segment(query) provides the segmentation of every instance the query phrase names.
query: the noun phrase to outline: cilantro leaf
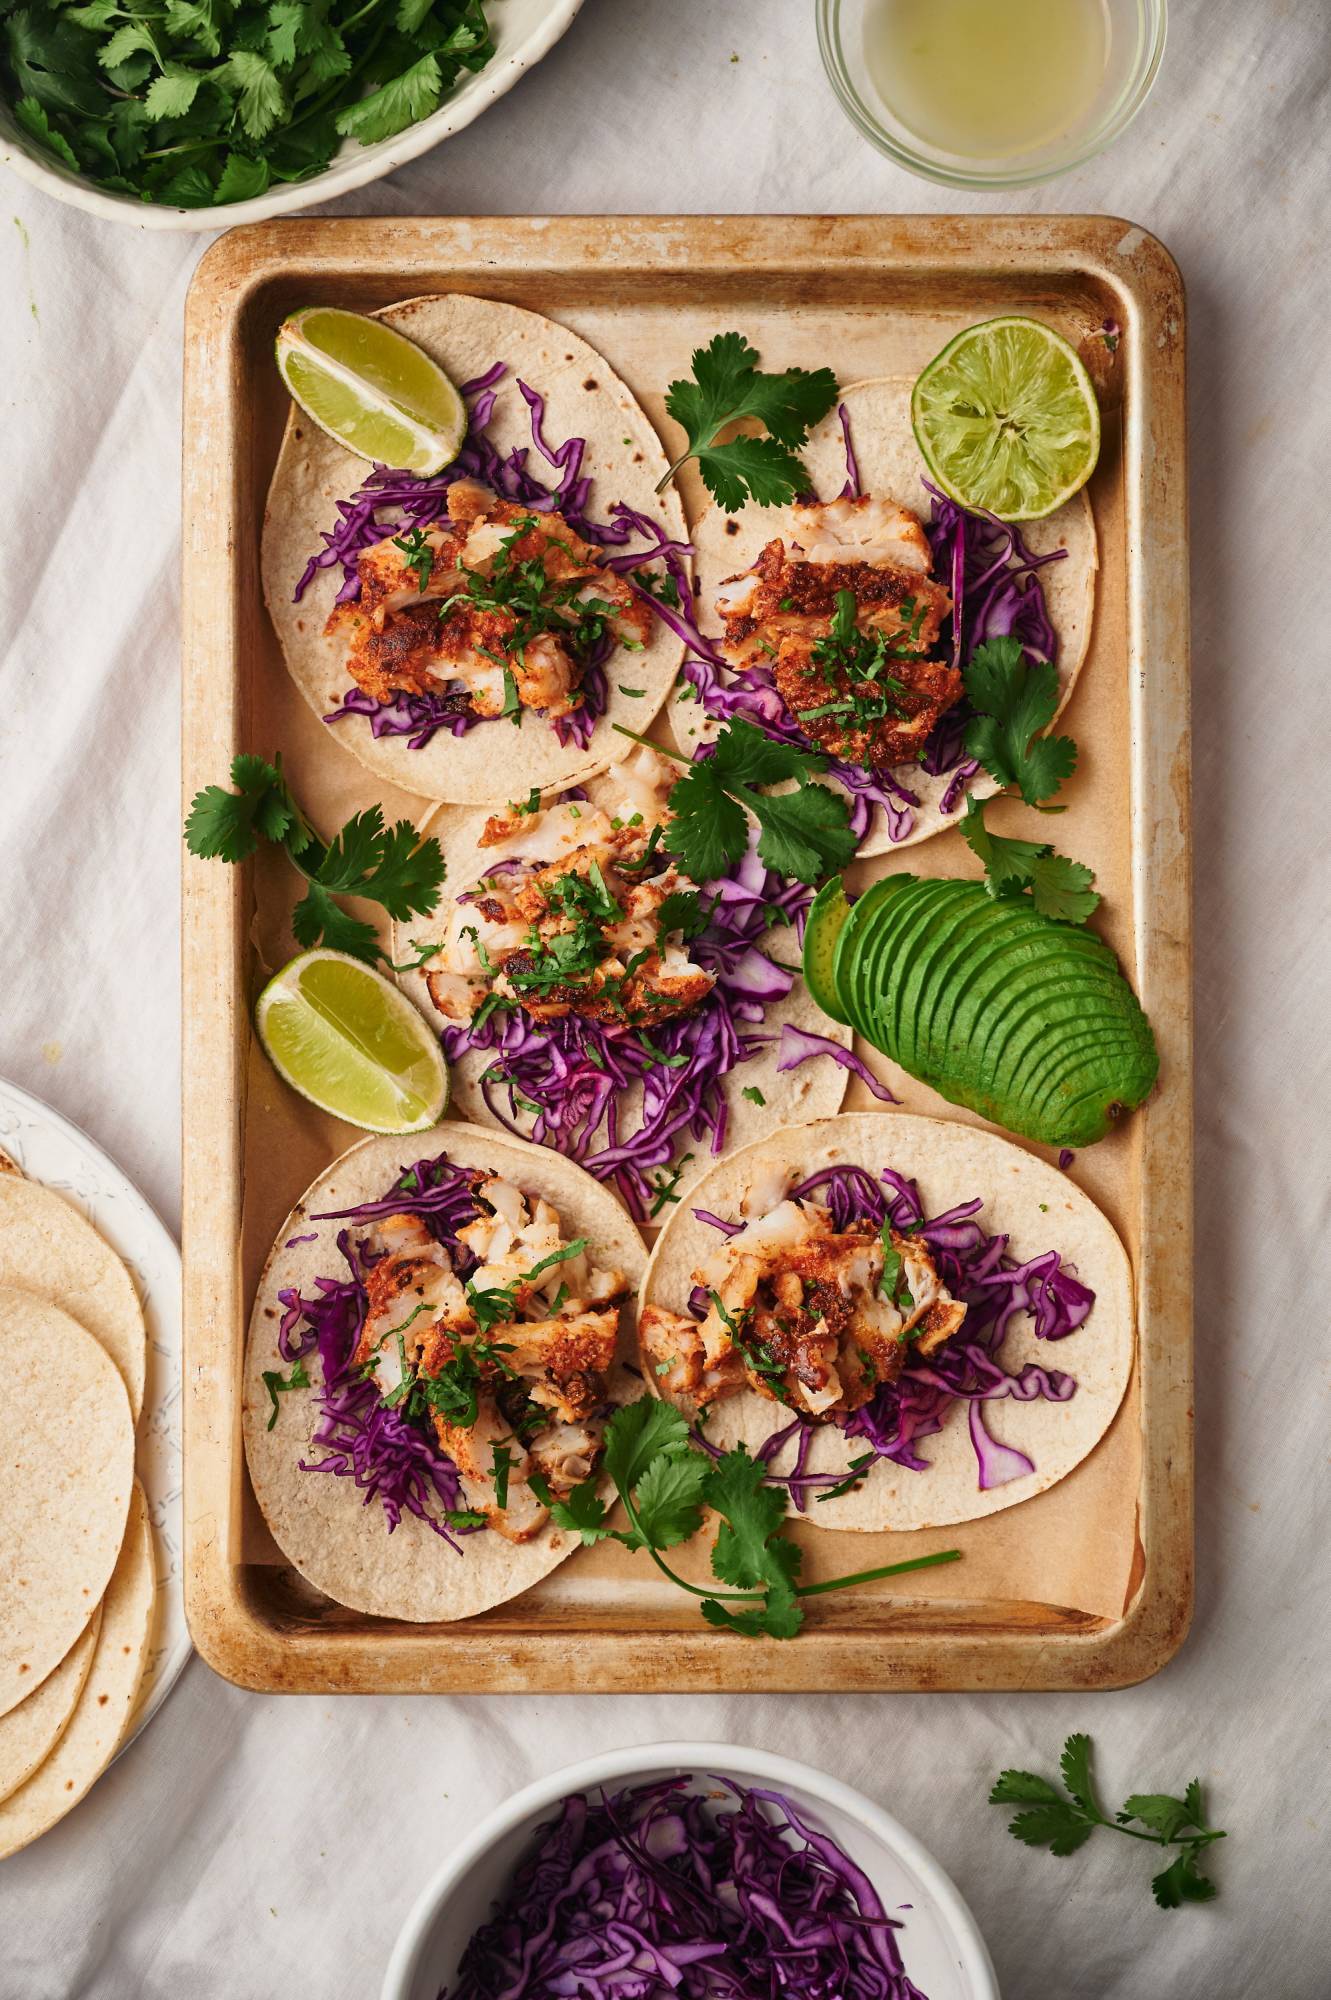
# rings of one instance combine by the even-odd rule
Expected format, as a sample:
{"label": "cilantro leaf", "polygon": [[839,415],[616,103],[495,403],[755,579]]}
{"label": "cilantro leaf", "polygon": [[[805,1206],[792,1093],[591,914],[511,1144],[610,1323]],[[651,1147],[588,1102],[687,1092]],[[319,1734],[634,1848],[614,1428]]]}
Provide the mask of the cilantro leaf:
{"label": "cilantro leaf", "polygon": [[72,169],[78,170],[79,162],[68,142],[59,131],[51,126],[46,110],[35,97],[29,96],[18,100],[13,107],[16,122]]}
{"label": "cilantro leaf", "polygon": [[253,140],[262,140],[284,114],[286,108],[282,86],[273,68],[264,56],[253,50],[238,47],[233,50],[228,63],[229,79],[238,86],[237,115],[244,132]]}
{"label": "cilantro leaf", "polygon": [[[1199,1871],[1198,1860],[1205,1847],[1225,1834],[1206,1827],[1200,1781],[1193,1779],[1182,1799],[1166,1794],[1131,1794],[1113,1820],[1104,1815],[1097,1796],[1091,1764],[1091,1739],[1081,1732],[1067,1738],[1059,1762],[1066,1793],[1051,1782],[1030,1772],[1003,1770],[989,1793],[989,1803],[1025,1805],[1008,1825],[1011,1835],[1029,1846],[1046,1847],[1057,1857],[1075,1853],[1100,1826],[1160,1846],[1177,1846],[1180,1851],[1167,1868],[1153,1878],[1152,1889],[1160,1908],[1175,1908],[1186,1902],[1210,1901],[1218,1893],[1213,1882]],[[1127,1824],[1135,1820],[1142,1831]]]}
{"label": "cilantro leaf", "polygon": [[1084,1733],[1075,1733],[1066,1739],[1060,1758],[1060,1768],[1064,1784],[1070,1796],[1086,1810],[1100,1815],[1100,1809],[1096,1798],[1090,1762],[1092,1745],[1090,1737]]}
{"label": "cilantro leaf", "polygon": [[265,160],[251,158],[237,152],[229,152],[213,199],[219,204],[253,198],[265,193],[270,183],[270,170]]}
{"label": "cilantro leaf", "polygon": [[610,1535],[612,1531],[606,1526],[607,1508],[596,1490],[595,1478],[583,1482],[571,1490],[564,1500],[555,1500],[544,1478],[537,1474],[529,1476],[529,1484],[539,1500],[547,1506],[554,1524],[566,1532],[577,1534],[585,1546],[591,1546]]}
{"label": "cilantro leaf", "polygon": [[357,138],[363,144],[371,144],[390,137],[423,118],[436,108],[440,98],[442,81],[438,60],[433,53],[427,53],[418,61],[339,113],[335,124],[340,134]]}
{"label": "cilantro leaf", "polygon": [[1162,1836],[1165,1841],[1173,1841],[1185,1827],[1195,1824],[1186,1802],[1168,1795],[1134,1794],[1127,1798],[1117,1816],[1121,1823],[1136,1820]]}
{"label": "cilantro leaf", "polygon": [[620,1490],[631,1490],[645,1474],[653,1459],[662,1454],[674,1456],[690,1449],[688,1426],[682,1414],[669,1403],[650,1397],[644,1397],[617,1410],[606,1428],[605,1470]]}
{"label": "cilantro leaf", "polygon": [[1152,1888],[1156,1904],[1163,1909],[1179,1908],[1184,1902],[1208,1902],[1218,1895],[1217,1887],[1210,1878],[1201,1873],[1197,1865],[1197,1854],[1195,1848],[1184,1848],[1167,1868],[1152,1878]]}
{"label": "cilantro leaf", "polygon": [[1007,1768],[999,1775],[988,1796],[989,1803],[1059,1803],[1060,1795],[1056,1787],[1048,1781],[1033,1774]]}
{"label": "cilantro leaf", "polygon": [[1090,868],[1056,853],[1053,846],[990,833],[984,821],[984,803],[970,794],[961,828],[964,839],[985,868],[987,892],[996,899],[1029,901],[1040,915],[1071,924],[1084,924],[1103,900],[1091,886],[1095,876]]}
{"label": "cilantro leaf", "polygon": [[1060,701],[1057,671],[1051,661],[1028,661],[1021,643],[1010,634],[990,640],[976,649],[964,671],[965,691],[976,714],[966,729],[966,754],[978,760],[1002,785],[1017,787],[1026,803],[1034,805],[1052,797],[1076,768],[1076,743],[1070,738],[1037,736],[1053,719]]}
{"label": "cilantro leaf", "polygon": [[699,472],[707,488],[727,513],[737,512],[750,497],[756,504],[776,506],[790,501],[809,481],[799,457],[774,439],[741,435],[726,443],[711,445],[699,455]]}
{"label": "cilantro leaf", "polygon": [[321,944],[329,949],[340,951],[371,964],[377,963],[379,952],[377,933],[370,923],[350,917],[317,882],[311,881],[291,916],[291,928],[297,943],[307,950]]}
{"label": "cilantro leaf", "polygon": [[748,839],[748,821],[742,805],[728,795],[720,775],[707,760],[696,765],[689,776],[676,782],[668,798],[673,817],[668,831],[670,851],[679,857],[685,872],[696,882],[706,883],[725,876],[744,853]]}
{"label": "cilantro leaf", "polygon": [[373,925],[348,915],[334,899],[340,895],[357,895],[380,903],[390,916],[402,920],[411,915],[428,915],[436,906],[444,875],[444,859],[438,843],[405,819],[386,829],[378,806],[352,817],[327,848],[317,839],[285,782],[279,756],[272,765],[257,756],[241,755],[232,762],[232,791],[219,786],[204,787],[192,802],[185,829],[186,846],[194,855],[237,863],[254,853],[261,839],[282,846],[306,881],[306,892],[292,914],[292,930],[298,942],[307,949],[321,943],[375,965],[382,955]]}
{"label": "cilantro leaf", "polygon": [[707,928],[708,918],[702,907],[701,900],[696,891],[674,891],[663,899],[655,914],[660,934],[665,935],[679,931],[687,941],[699,935]]}
{"label": "cilantro leaf", "polygon": [[[702,480],[727,512],[736,512],[748,496],[761,504],[781,504],[808,486],[807,474],[795,453],[836,400],[838,383],[830,368],[810,372],[795,367],[777,374],[758,371],[759,354],[743,336],[733,332],[718,334],[707,347],[693,351],[693,379],[671,382],[665,399],[668,412],[686,433],[688,447],[657,487],[659,491],[689,458],[697,456]],[[718,445],[719,432],[746,418],[762,421],[769,435],[765,438],[742,435]]]}
{"label": "cilantro leaf", "polygon": [[758,858],[778,873],[811,885],[846,866],[853,857],[858,843],[850,826],[848,803],[844,796],[823,785],[810,784],[791,794],[767,795],[761,807],[752,805],[760,824]]}
{"label": "cilantro leaf", "polygon": [[218,858],[235,863],[254,853],[261,838],[285,844],[301,819],[281,771],[280,757],[272,766],[257,756],[239,755],[231,766],[232,793],[217,785],[205,787],[194,798],[186,824],[186,842],[190,852],[203,858]]}
{"label": "cilantro leaf", "polygon": [[[752,722],[737,717],[722,731],[711,754],[692,763],[671,790],[668,801],[672,817],[665,842],[694,881],[707,882],[722,876],[740,860],[749,842],[747,810],[759,824],[758,856],[770,868],[810,884],[849,863],[857,846],[845,795],[809,781],[827,766],[823,756],[772,740]],[[753,789],[794,778],[799,789],[776,796]]]}
{"label": "cilantro leaf", "polygon": [[633,1497],[639,1532],[634,1544],[665,1549],[688,1540],[701,1526],[704,1488],[710,1472],[709,1460],[693,1449],[676,1453],[664,1452],[651,1462],[637,1484]]}
{"label": "cilantro leaf", "polygon": [[1088,1840],[1095,1829],[1095,1822],[1089,1819],[1074,1805],[1062,1801],[1032,1808],[1015,1816],[1009,1825],[1009,1834],[1028,1845],[1045,1846],[1056,1856],[1067,1856],[1074,1852]]}

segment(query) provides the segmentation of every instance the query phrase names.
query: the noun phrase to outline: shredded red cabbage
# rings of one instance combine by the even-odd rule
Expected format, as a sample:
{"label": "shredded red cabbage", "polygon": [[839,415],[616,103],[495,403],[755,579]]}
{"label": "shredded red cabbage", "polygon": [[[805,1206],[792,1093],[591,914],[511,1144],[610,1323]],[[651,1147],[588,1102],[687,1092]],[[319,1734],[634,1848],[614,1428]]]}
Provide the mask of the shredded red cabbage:
{"label": "shredded red cabbage", "polygon": [[[495,1056],[480,1080],[490,1112],[507,1128],[578,1161],[599,1179],[612,1181],[636,1219],[650,1219],[673,1197],[668,1168],[689,1142],[722,1152],[728,1124],[724,1080],[775,1038],[761,1028],[767,1006],[790,993],[797,973],[769,953],[774,922],[789,926],[798,942],[811,896],[809,889],[765,869],[751,846],[731,876],[705,886],[709,925],[689,946],[693,961],[716,976],[716,984],[698,1009],[644,1030],[572,1015],[540,1022],[521,1009],[495,1010],[477,1026],[446,1025],[440,1037],[449,1062],[472,1049]],[[625,1093],[641,1092],[635,1130],[624,1129]],[[522,1112],[533,1120],[530,1126],[516,1121]]]}
{"label": "shredded red cabbage", "polygon": [[[365,1506],[378,1499],[392,1533],[406,1510],[424,1521],[461,1555],[457,1529],[448,1519],[467,1508],[457,1469],[430,1432],[382,1403],[376,1384],[349,1368],[368,1309],[363,1276],[376,1255],[346,1227],[335,1240],[350,1275],[343,1279],[319,1276],[310,1295],[285,1287],[277,1295],[285,1311],[278,1332],[279,1354],[288,1364],[317,1352],[322,1381],[311,1390],[318,1418],[310,1443],[326,1453],[320,1460],[299,1460],[301,1470],[351,1478],[363,1492]],[[406,1168],[396,1186],[379,1199],[310,1218],[367,1223],[388,1215],[413,1213],[448,1251],[459,1275],[465,1277],[476,1263],[456,1232],[482,1212],[475,1196],[476,1176],[454,1166],[443,1153]]]}
{"label": "shredded red cabbage", "polygon": [[[988,513],[963,509],[925,480],[933,505],[927,529],[936,574],[947,582],[953,601],[950,643],[951,664],[960,668],[987,638],[1015,632],[1032,658],[1056,659],[1057,640],[1046,610],[1038,570],[1066,555],[1066,549],[1035,555],[1015,527]],[[686,619],[672,626],[692,648],[682,670],[709,715],[725,721],[742,714],[776,740],[817,750],[783,702],[770,667],[758,666],[732,672],[718,649],[697,630],[691,592]],[[860,840],[868,830],[875,806],[883,811],[889,840],[900,843],[912,831],[919,798],[890,770],[832,760],[826,774],[849,794],[852,830]],[[930,776],[952,775],[938,806],[941,814],[952,815],[979,766],[965,756],[964,739],[972,711],[964,700],[937,721],[921,758],[921,768]],[[847,475],[842,497],[858,497],[861,488],[845,404],[837,409],[845,444]]]}
{"label": "shredded red cabbage", "polygon": [[826,1056],[858,1077],[879,1101],[889,1103],[901,1102],[887,1087],[874,1077],[861,1058],[850,1049],[828,1037],[805,1030],[789,1023],[782,1026],[777,1071],[789,1071],[818,1056]]}
{"label": "shredded red cabbage", "polygon": [[[985,1491],[1035,1470],[1031,1458],[992,1439],[984,1424],[980,1404],[999,1399],[1068,1401],[1076,1390],[1073,1376],[1028,1362],[1015,1375],[1004,1367],[998,1355],[1014,1317],[1029,1312],[1037,1339],[1060,1341],[1086,1322],[1096,1296],[1049,1250],[1019,1266],[1007,1254],[1007,1236],[989,1236],[974,1218],[983,1205],[978,1197],[930,1220],[925,1218],[916,1183],[887,1168],[877,1177],[861,1166],[836,1166],[821,1170],[790,1190],[793,1200],[818,1200],[827,1207],[837,1231],[866,1226],[879,1232],[887,1220],[900,1232],[914,1233],[930,1247],[943,1284],[969,1307],[961,1334],[929,1357],[915,1357],[895,1382],[884,1383],[866,1406],[838,1420],[846,1438],[863,1439],[872,1454],[921,1473],[931,1468],[914,1446],[940,1430],[954,1401],[967,1402],[971,1441],[976,1453],[979,1489]],[[789,1487],[795,1504],[804,1511],[811,1491],[842,1484],[846,1475],[805,1473],[814,1426],[800,1417],[767,1439],[759,1454],[770,1466],[793,1438],[797,1455],[791,1472],[768,1477]],[[697,1208],[694,1215],[731,1236],[736,1226]],[[705,1317],[708,1297],[695,1291],[688,1304],[695,1318]]]}
{"label": "shredded red cabbage", "polygon": [[683,1776],[593,1796],[575,1794],[564,1800],[557,1817],[539,1827],[502,1900],[469,1940],[454,1983],[438,2000],[791,2000],[926,2000],[905,1972],[895,1935],[904,1926],[888,1913],[868,1876],[835,1841],[808,1824],[784,1795],[716,1778],[710,1796],[699,1796]]}
{"label": "shredded red cabbage", "polygon": [[[320,535],[325,547],[310,558],[292,596],[298,602],[320,570],[340,564],[343,575],[336,602],[359,598],[358,556],[394,531],[427,526],[445,515],[448,488],[460,478],[476,479],[499,495],[538,512],[558,509],[577,534],[601,547],[623,548],[635,534],[646,537],[646,546],[617,557],[606,566],[629,571],[652,564],[667,551],[691,554],[688,545],[672,542],[657,522],[619,502],[611,507],[609,524],[588,518],[593,478],[582,470],[587,440],[575,437],[553,448],[544,435],[545,399],[520,379],[516,384],[531,414],[532,445],[501,455],[486,433],[506,366],[499,362],[484,375],[463,385],[460,394],[472,400],[467,434],[457,458],[439,474],[426,479],[379,465],[350,499],[337,501],[338,523]],[[461,737],[483,719],[472,712],[461,688],[423,694],[400,692],[382,701],[353,686],[324,720],[331,723],[356,715],[369,721],[374,738],[405,736],[411,749],[423,748],[442,729]],[[606,633],[582,674],[583,703],[572,715],[550,719],[558,741],[585,750],[607,705],[608,689],[604,668],[616,645],[612,634]],[[532,449],[561,475],[553,488],[542,483],[527,464]],[[654,604],[651,592],[635,587]]]}

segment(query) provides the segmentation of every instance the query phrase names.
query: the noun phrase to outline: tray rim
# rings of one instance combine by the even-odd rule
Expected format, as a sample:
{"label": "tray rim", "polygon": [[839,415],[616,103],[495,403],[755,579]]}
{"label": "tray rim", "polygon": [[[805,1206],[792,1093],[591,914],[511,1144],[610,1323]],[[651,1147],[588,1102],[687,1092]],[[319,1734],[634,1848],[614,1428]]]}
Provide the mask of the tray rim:
{"label": "tray rim", "polygon": [[[1152,233],[1114,216],[945,216],[385,218],[269,221],[232,230],[204,252],[190,285],[185,311],[185,440],[182,522],[182,803],[240,746],[236,550],[251,542],[253,525],[239,514],[240,413],[245,385],[233,342],[249,301],[277,278],[374,275],[417,259],[483,269],[500,294],[505,272],[631,271],[728,275],[738,259],[792,275],[827,270],[988,279],[1030,269],[1059,281],[1080,275],[1118,295],[1130,381],[1123,440],[1135,953],[1138,991],[1160,1030],[1168,1087],[1143,1113],[1136,1266],[1143,1443],[1134,1601],[1114,1620],[1023,1602],[896,1601],[890,1660],[883,1657],[881,1626],[808,1627],[795,1645],[750,1640],[665,1620],[593,1632],[549,1610],[524,1628],[519,1599],[505,1609],[502,1629],[482,1619],[451,1627],[274,1625],[257,1613],[224,1553],[244,1472],[238,1426],[239,1362],[248,1317],[239,1268],[248,871],[212,869],[186,855],[182,880],[184,1076],[182,1114],[185,1275],[185,1564],[187,1617],[197,1650],[224,1677],[251,1689],[304,1692],[837,1690],[1123,1687],[1159,1671],[1182,1645],[1192,1614],[1192,1044],[1186,451],[1182,279],[1170,254]],[[669,1635],[668,1668],[643,1673],[642,1638]],[[576,1633],[578,1659],[571,1679],[568,1640]]]}

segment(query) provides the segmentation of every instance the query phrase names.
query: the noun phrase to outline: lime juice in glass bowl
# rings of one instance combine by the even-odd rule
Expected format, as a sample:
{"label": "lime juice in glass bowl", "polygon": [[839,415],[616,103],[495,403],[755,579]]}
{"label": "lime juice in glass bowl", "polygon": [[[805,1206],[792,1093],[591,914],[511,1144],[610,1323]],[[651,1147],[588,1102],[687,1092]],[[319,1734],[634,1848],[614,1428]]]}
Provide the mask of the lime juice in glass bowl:
{"label": "lime juice in glass bowl", "polygon": [[1100,152],[1124,129],[1144,101],[1159,67],[1165,39],[1165,0],[818,0],[818,33],[824,65],[844,108],[859,130],[884,152],[915,172],[956,185],[983,187],[1015,186],[1052,177]]}

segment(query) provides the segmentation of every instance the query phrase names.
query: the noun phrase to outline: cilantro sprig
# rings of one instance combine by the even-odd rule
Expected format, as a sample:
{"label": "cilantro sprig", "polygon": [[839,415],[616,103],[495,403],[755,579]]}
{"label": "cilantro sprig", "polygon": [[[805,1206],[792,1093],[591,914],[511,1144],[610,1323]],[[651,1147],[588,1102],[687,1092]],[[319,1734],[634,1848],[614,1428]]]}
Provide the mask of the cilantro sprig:
{"label": "cilantro sprig", "polygon": [[[559,1528],[578,1535],[586,1546],[610,1539],[631,1550],[645,1550],[665,1577],[700,1600],[701,1614],[709,1624],[748,1636],[795,1637],[804,1622],[803,1598],[960,1559],[954,1549],[813,1584],[799,1583],[803,1550],[783,1533],[789,1498],[783,1488],[766,1484],[766,1468],[740,1447],[714,1459],[693,1445],[686,1420],[671,1404],[649,1396],[616,1410],[606,1428],[603,1470],[612,1481],[629,1523],[627,1530],[611,1529],[597,1475],[574,1488],[564,1500],[555,1500],[546,1483],[536,1477],[529,1482]],[[686,1581],[665,1561],[663,1552],[689,1540],[701,1527],[707,1507],[721,1516],[710,1560],[714,1577],[733,1589],[709,1590]]]}
{"label": "cilantro sprig", "polygon": [[[778,505],[789,501],[812,483],[796,452],[807,442],[809,432],[832,408],[838,393],[836,376],[828,367],[812,371],[794,368],[776,374],[758,371],[759,353],[737,332],[722,333],[692,355],[693,381],[675,380],[665,394],[668,413],[685,431],[689,447],[674,462],[655,490],[662,490],[690,458],[696,457],[703,482],[726,512],[736,512],[748,497],[762,505]],[[768,436],[738,435],[726,442],[717,442],[720,433],[745,418],[762,421]]]}
{"label": "cilantro sprig", "polygon": [[328,164],[344,136],[368,145],[389,137],[432,112],[464,72],[483,69],[496,52],[482,0],[279,0],[243,8],[230,0],[170,0],[141,7],[131,0],[32,0],[6,13],[0,33],[0,95],[12,104],[15,120],[54,156],[102,187],[148,200],[189,207],[220,205],[261,195],[274,183],[302,181]]}
{"label": "cilantro sprig", "polygon": [[383,956],[373,926],[348,915],[334,898],[350,894],[380,903],[395,920],[431,913],[437,904],[446,866],[437,839],[422,836],[409,819],[387,827],[377,805],[353,816],[329,844],[322,843],[301,811],[283,775],[280,753],[271,764],[256,755],[241,754],[232,762],[232,790],[212,784],[195,795],[185,826],[186,845],[192,854],[238,864],[254,853],[262,840],[281,847],[306,882],[306,892],[290,919],[296,940],[307,949],[321,943],[374,965]]}
{"label": "cilantro sprig", "polygon": [[991,1804],[1017,1804],[1024,1808],[1010,1822],[1008,1832],[1029,1846],[1046,1847],[1057,1857],[1073,1854],[1101,1827],[1162,1847],[1175,1847],[1179,1850],[1168,1866],[1151,1879],[1155,1901],[1163,1910],[1215,1899],[1218,1888],[1200,1869],[1199,1862],[1209,1844],[1226,1837],[1225,1832],[1207,1827],[1200,1779],[1190,1781],[1181,1799],[1172,1795],[1139,1793],[1129,1796],[1114,1818],[1107,1815],[1098,1801],[1091,1765],[1092,1739],[1080,1732],[1067,1738],[1060,1761],[1064,1789],[1037,1775],[1012,1769],[1003,1770],[988,1795]]}
{"label": "cilantro sprig", "polygon": [[966,815],[961,825],[962,836],[985,868],[987,892],[996,900],[1029,902],[1038,914],[1070,924],[1085,924],[1102,899],[1091,886],[1095,876],[1089,867],[1057,853],[1051,845],[991,833],[984,821],[984,802],[968,795]]}
{"label": "cilantro sprig", "polygon": [[[848,864],[858,846],[845,795],[810,781],[828,765],[823,756],[772,740],[751,722],[737,717],[719,734],[712,754],[695,762],[656,743],[650,747],[684,765],[687,773],[672,788],[667,803],[673,816],[664,841],[691,879],[700,883],[718,879],[739,862],[748,845],[750,812],[759,826],[758,858],[776,872],[811,885]],[[775,796],[755,788],[796,779],[798,790]],[[649,740],[617,724],[618,732],[644,743]]]}
{"label": "cilantro sprig", "polygon": [[1027,804],[1036,805],[1052,797],[1076,768],[1077,748],[1072,738],[1040,735],[1053,719],[1060,701],[1057,671],[1051,660],[1029,661],[1019,640],[1009,634],[989,640],[975,649],[963,673],[966,695],[976,713],[966,729],[965,748],[1001,785],[1016,787]]}

